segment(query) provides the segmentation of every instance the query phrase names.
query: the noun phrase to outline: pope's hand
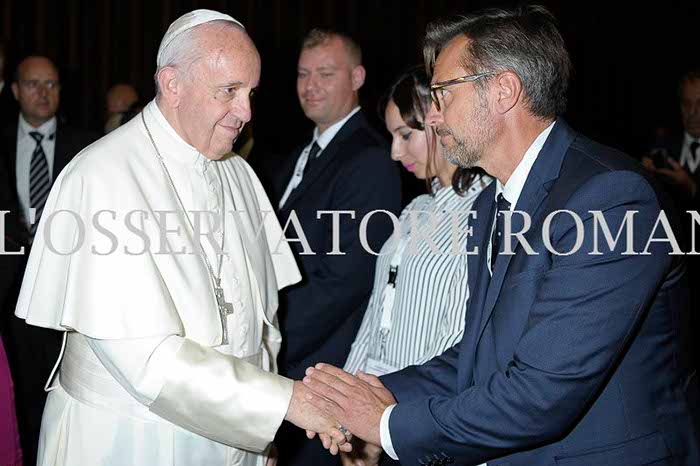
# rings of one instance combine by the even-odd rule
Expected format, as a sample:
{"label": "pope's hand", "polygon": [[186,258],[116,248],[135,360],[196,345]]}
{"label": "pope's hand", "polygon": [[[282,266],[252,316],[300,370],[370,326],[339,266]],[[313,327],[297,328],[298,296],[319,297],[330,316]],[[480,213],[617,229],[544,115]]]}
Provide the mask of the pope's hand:
{"label": "pope's hand", "polygon": [[334,455],[341,451],[348,452],[352,450],[352,446],[345,434],[338,430],[339,424],[332,416],[322,412],[308,401],[310,391],[302,382],[294,381],[292,398],[285,419],[297,426],[310,432],[322,434],[328,439],[328,445],[326,448]]}
{"label": "pope's hand", "polygon": [[315,393],[307,395],[308,401],[328,416],[334,418],[356,436],[377,446],[381,445],[380,430],[380,423],[383,412],[389,406],[396,403],[395,398],[383,385],[377,377],[358,372],[358,378],[342,370],[327,364],[318,364],[313,368],[307,369],[304,383]]}

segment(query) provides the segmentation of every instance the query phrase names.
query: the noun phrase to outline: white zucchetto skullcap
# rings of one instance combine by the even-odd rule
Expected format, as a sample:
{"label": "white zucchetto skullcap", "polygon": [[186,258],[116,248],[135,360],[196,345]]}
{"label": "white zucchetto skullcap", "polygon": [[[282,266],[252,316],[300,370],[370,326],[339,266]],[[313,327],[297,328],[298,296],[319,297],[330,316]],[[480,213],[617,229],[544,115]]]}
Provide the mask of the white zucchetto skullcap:
{"label": "white zucchetto skullcap", "polygon": [[188,30],[205,23],[213,21],[220,20],[232,22],[240,26],[244,29],[245,28],[239,21],[228,15],[216,11],[204,9],[199,9],[187,13],[181,16],[170,25],[163,38],[160,44],[157,56],[157,68],[165,65],[162,61],[163,52],[167,45],[175,39],[179,35]]}

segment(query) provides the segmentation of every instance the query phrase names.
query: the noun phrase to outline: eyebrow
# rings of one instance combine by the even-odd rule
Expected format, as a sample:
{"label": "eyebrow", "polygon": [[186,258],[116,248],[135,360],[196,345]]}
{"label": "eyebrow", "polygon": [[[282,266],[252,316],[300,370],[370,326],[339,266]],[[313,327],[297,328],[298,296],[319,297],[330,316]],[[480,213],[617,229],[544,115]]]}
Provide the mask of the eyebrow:
{"label": "eyebrow", "polygon": [[305,67],[298,66],[298,71],[310,71],[314,70],[319,71],[335,71],[339,69],[340,69],[340,67],[335,65],[322,65],[312,69]]}
{"label": "eyebrow", "polygon": [[217,87],[231,87],[242,86],[245,84],[241,81],[232,81],[234,82],[229,82],[218,85]]}
{"label": "eyebrow", "polygon": [[404,128],[408,128],[408,126],[406,125],[401,125],[397,127],[392,130],[392,132],[395,132],[400,130]]}

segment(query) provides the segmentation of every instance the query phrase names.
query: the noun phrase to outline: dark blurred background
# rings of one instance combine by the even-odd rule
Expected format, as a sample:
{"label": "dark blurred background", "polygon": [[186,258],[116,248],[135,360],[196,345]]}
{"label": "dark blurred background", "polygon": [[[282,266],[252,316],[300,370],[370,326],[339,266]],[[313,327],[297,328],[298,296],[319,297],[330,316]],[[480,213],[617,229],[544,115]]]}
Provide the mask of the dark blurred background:
{"label": "dark blurred background", "polygon": [[[19,58],[34,53],[47,55],[60,66],[62,82],[61,114],[73,124],[100,131],[104,122],[104,93],[116,82],[132,82],[147,101],[154,95],[153,77],[158,42],[172,20],[194,8],[213,8],[230,14],[245,24],[263,56],[262,82],[254,108],[255,157],[287,151],[306,139],[310,128],[297,103],[295,91],[296,63],[300,39],[313,26],[328,26],[350,33],[362,44],[368,76],[362,95],[363,105],[374,116],[377,99],[401,70],[421,60],[421,44],[426,24],[433,19],[455,13],[466,13],[488,6],[509,6],[523,2],[492,1],[420,0],[412,2],[394,0],[354,1],[320,0],[293,1],[271,0],[0,0],[0,36],[8,41],[9,62],[5,71],[10,74]],[[657,126],[679,127],[676,83],[682,71],[700,61],[700,2],[596,2],[544,0],[536,3],[545,4],[558,18],[575,66],[567,117],[574,127],[598,140],[637,155],[648,146],[652,131]]]}

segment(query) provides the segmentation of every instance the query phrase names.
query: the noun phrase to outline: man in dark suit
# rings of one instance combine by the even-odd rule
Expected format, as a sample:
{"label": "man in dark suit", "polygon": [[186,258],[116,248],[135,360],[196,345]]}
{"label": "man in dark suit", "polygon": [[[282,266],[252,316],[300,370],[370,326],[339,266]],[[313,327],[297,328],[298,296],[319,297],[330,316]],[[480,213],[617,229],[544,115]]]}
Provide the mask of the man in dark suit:
{"label": "man in dark suit", "polygon": [[645,167],[657,175],[663,183],[667,185],[678,201],[693,206],[697,209],[698,189],[700,185],[700,70],[696,69],[684,73],[680,80],[678,90],[683,134],[673,141],[664,129],[659,130],[661,134],[657,134],[655,143],[651,150],[652,154],[643,158],[643,163]]}
{"label": "man in dark suit", "polygon": [[[364,81],[365,71],[361,64],[361,50],[351,38],[334,32],[314,30],[304,40],[298,64],[297,93],[305,115],[316,124],[311,142],[293,153],[279,183],[279,220],[285,226],[287,238],[301,238],[301,242],[292,243],[303,277],[301,284],[288,288],[280,297],[280,323],[284,344],[279,360],[281,373],[295,379],[303,378],[305,368],[319,361],[331,361],[338,365],[344,364],[362,320],[373,283],[375,257],[365,247],[377,252],[392,232],[392,220],[383,212],[368,218],[365,229],[361,228],[363,218],[372,211],[383,210],[398,215],[400,207],[400,185],[398,167],[391,160],[387,144],[369,125],[358,105],[358,92]],[[280,462],[284,465],[334,464],[338,461],[325,453],[317,442],[311,442],[297,429],[281,429],[277,437],[280,448]],[[341,211],[336,219],[329,211]]]}
{"label": "man in dark suit", "polygon": [[[670,194],[683,212],[700,211],[700,129],[700,69],[695,69],[685,72],[679,82],[678,90],[680,113],[683,129],[682,133],[674,137],[665,129],[658,130],[650,155],[642,159],[643,165],[653,173]],[[685,213],[683,221],[684,240],[689,250],[693,246],[695,251],[700,251],[700,237],[695,236],[695,244],[690,244],[693,239],[693,221],[690,214]],[[696,285],[700,280],[700,257],[690,255],[687,259],[689,282]],[[700,289],[696,286],[691,286],[692,309],[700,309]],[[692,332],[696,332],[700,325],[697,312],[692,315],[691,324]],[[696,342],[691,353],[697,353],[700,347]],[[700,367],[700,360],[695,356],[695,368]]]}
{"label": "man in dark suit", "polygon": [[457,464],[498,466],[601,465],[698,465],[697,380],[683,351],[688,294],[683,259],[666,226],[673,223],[665,201],[636,162],[575,132],[562,119],[571,61],[552,17],[544,8],[531,6],[512,11],[490,10],[478,15],[433,24],[428,30],[424,52],[434,69],[432,85],[434,104],[426,121],[435,126],[446,157],[464,167],[479,166],[498,179],[475,202],[477,217],[469,250],[479,249],[469,262],[470,301],[464,338],[459,344],[423,366],[413,366],[380,379],[362,375],[358,379],[324,364],[311,369],[305,383],[332,402],[316,396],[311,402],[331,413],[355,435],[382,447],[405,466]]}
{"label": "man in dark suit", "polygon": [[11,124],[2,129],[2,170],[9,183],[2,188],[2,210],[11,211],[5,216],[5,242],[7,251],[15,251],[25,247],[25,254],[20,261],[14,256],[3,257],[2,278],[9,289],[3,303],[3,328],[7,336],[5,340],[16,389],[17,415],[25,464],[34,464],[45,397],[44,386],[50,374],[61,346],[60,332],[27,325],[21,320],[14,317],[14,309],[32,239],[52,183],[71,158],[95,139],[92,134],[72,128],[59,122],[56,115],[60,100],[59,95],[60,84],[58,71],[52,62],[45,57],[31,56],[22,61],[17,68],[16,79],[12,84],[12,91],[21,109]]}

